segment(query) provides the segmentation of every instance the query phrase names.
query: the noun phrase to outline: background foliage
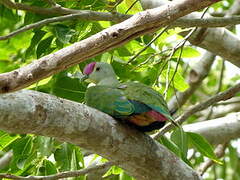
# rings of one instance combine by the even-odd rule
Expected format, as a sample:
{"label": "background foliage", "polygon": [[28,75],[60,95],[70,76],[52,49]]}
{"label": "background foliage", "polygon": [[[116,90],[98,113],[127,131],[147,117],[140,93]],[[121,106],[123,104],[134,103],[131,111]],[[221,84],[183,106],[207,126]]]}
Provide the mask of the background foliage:
{"label": "background foliage", "polygon": [[[187,78],[192,65],[197,63],[203,54],[203,50],[195,47],[187,43],[183,46],[176,50],[177,45],[185,40],[179,33],[187,29],[175,28],[164,32],[152,45],[148,46],[148,44],[156,35],[162,31],[140,37],[132,41],[121,47],[97,56],[67,70],[54,75],[46,79],[42,80],[27,88],[51,94],[74,101],[80,102],[84,102],[84,93],[87,87],[87,83],[80,83],[77,75],[87,63],[94,61],[102,61],[111,63],[121,81],[138,81],[150,86],[165,95],[167,101],[178,91],[182,92],[188,89]],[[6,132],[0,131],[0,151],[2,155],[7,152],[12,150],[14,155],[10,163],[0,171],[23,176],[32,175],[47,175],[54,174],[58,172],[82,169],[83,168],[98,161],[107,161],[96,155],[91,155],[85,150],[70,144],[58,142],[52,138],[30,135],[7,134]],[[17,68],[24,66],[41,57],[54,52],[62,48],[86,38],[114,24],[113,22],[100,22],[71,20],[51,24],[28,31],[4,41],[0,41],[0,73],[8,72]],[[187,163],[194,168],[197,168],[207,157],[213,159],[217,163],[211,167],[205,175],[207,179],[216,179],[235,180],[240,179],[240,171],[236,171],[240,166],[239,155],[237,141],[228,144],[225,155],[221,160],[217,158],[213,151],[213,147],[204,138],[197,134],[185,132],[181,129],[177,129],[168,137],[162,137],[159,141]],[[190,106],[202,101],[208,97],[218,93],[220,81],[220,91],[225,90],[233,85],[239,78],[240,74],[232,74],[229,76],[232,66],[226,63],[222,64],[222,60],[219,56],[213,66],[209,75],[202,83],[201,87],[194,93],[186,104],[178,111],[177,115],[181,113]],[[115,1],[95,0],[67,1],[58,0],[57,3],[64,7],[74,9],[101,11],[115,11],[122,13],[134,14],[142,10],[139,2],[130,8],[134,1],[132,0],[125,0],[114,9]],[[5,35],[26,25],[48,18],[53,16],[36,14],[29,12],[9,9],[0,4],[0,35]],[[118,179],[123,180],[134,179],[127,175],[124,171],[114,166],[104,174],[104,179]],[[223,12],[227,10],[234,1],[228,0],[217,4],[211,7],[209,11],[214,12]],[[186,123],[190,123],[211,118],[211,113],[197,113],[189,118]],[[48,1],[36,0],[32,1],[28,0],[22,0],[21,3],[42,7],[49,7]],[[136,58],[132,59],[144,46],[149,47]],[[82,176],[74,179],[86,179],[86,176]],[[221,79],[221,70],[225,74]]]}

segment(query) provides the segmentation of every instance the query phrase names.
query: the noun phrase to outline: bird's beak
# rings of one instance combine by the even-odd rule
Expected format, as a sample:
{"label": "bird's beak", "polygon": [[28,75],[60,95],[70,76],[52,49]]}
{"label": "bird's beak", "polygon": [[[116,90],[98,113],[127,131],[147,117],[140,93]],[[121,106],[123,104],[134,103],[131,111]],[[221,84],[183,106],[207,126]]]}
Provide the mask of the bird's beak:
{"label": "bird's beak", "polygon": [[89,75],[85,75],[87,74],[83,75],[80,79],[81,83],[82,82],[88,79],[89,77]]}

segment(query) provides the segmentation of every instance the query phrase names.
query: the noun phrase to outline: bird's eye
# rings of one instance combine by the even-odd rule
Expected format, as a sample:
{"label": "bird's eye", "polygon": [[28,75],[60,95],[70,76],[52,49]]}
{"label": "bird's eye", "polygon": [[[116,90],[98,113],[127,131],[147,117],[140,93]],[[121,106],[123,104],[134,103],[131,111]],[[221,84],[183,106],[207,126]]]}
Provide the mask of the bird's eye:
{"label": "bird's eye", "polygon": [[100,67],[98,67],[97,66],[96,71],[99,71],[100,69]]}

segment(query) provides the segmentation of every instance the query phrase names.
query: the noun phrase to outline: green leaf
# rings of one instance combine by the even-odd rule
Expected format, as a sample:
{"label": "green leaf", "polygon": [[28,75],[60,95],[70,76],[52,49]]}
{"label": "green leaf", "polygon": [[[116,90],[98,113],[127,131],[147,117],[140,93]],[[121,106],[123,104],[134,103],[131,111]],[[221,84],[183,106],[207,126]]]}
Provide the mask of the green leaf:
{"label": "green leaf", "polygon": [[55,166],[52,162],[48,160],[44,160],[43,165],[44,163],[45,169],[45,174],[44,175],[56,174],[58,172]]}
{"label": "green leaf", "polygon": [[37,56],[37,58],[39,58],[47,53],[50,49],[51,43],[53,39],[53,36],[51,36],[43,40],[38,44],[36,52]]}
{"label": "green leaf", "polygon": [[[186,47],[184,47],[181,57],[182,58],[195,58],[201,56],[201,53],[197,50],[195,49],[197,48],[193,48],[188,46]],[[181,50],[182,49],[179,49],[174,53],[173,57],[178,58],[180,56]]]}
{"label": "green leaf", "polygon": [[122,169],[116,166],[113,166],[102,176],[103,178],[113,174],[114,175],[118,175],[122,173],[124,171]]}
{"label": "green leaf", "polygon": [[33,137],[29,136],[27,136],[20,139],[18,139],[11,144],[11,146],[13,150],[14,156],[14,161],[16,162],[16,166],[20,169],[23,169],[25,166],[25,164],[30,156],[33,150]]}
{"label": "green leaf", "polygon": [[133,178],[127,174],[126,173],[124,170],[121,174],[120,172],[119,179],[120,180],[133,180]]}
{"label": "green leaf", "polygon": [[169,139],[164,136],[162,136],[159,138],[159,142],[169,149],[170,150],[179,157],[181,157],[181,151],[177,145]]}
{"label": "green leaf", "polygon": [[17,139],[20,137],[17,135],[11,135],[3,131],[0,131],[0,150],[3,150],[5,148]]}
{"label": "green leaf", "polygon": [[54,156],[55,159],[57,163],[57,166],[61,168],[59,169],[62,171],[72,170],[76,170],[80,169],[84,167],[84,163],[83,156],[79,148],[73,145],[66,143],[62,143],[59,148],[55,151]]}
{"label": "green leaf", "polygon": [[73,149],[71,161],[71,170],[77,170],[82,168],[79,164],[78,156],[77,151],[76,149]]}
{"label": "green leaf", "polygon": [[223,164],[222,163],[217,157],[214,152],[213,148],[204,137],[198,134],[190,132],[186,132],[189,140],[194,147],[203,155],[209,158],[219,164]]}
{"label": "green leaf", "polygon": [[53,32],[54,34],[60,42],[64,44],[69,43],[70,40],[75,33],[75,31],[74,30],[69,28],[68,26],[61,24],[56,24],[58,25],[54,25],[54,30]]}
{"label": "green leaf", "polygon": [[[174,73],[176,71],[174,69],[170,69],[169,74],[169,78],[168,76],[169,81],[171,80],[174,74],[174,76],[173,82],[171,83],[174,83],[174,88],[175,88],[181,92],[182,92],[188,89],[189,87],[188,83],[185,82],[185,80],[182,75],[178,72],[175,73],[175,76]],[[163,76],[165,81],[166,81],[167,75],[168,73],[166,68],[164,71],[163,69],[162,76]]]}
{"label": "green leaf", "polygon": [[60,146],[61,147],[57,149],[54,154],[55,159],[58,165],[59,166],[60,166],[61,171],[66,171],[71,169],[71,162],[73,147],[66,143],[64,143]]}
{"label": "green leaf", "polygon": [[126,47],[122,46],[122,47],[116,49],[117,53],[118,51],[119,56],[131,56],[132,54],[131,53]]}
{"label": "green leaf", "polygon": [[31,55],[33,55],[35,53],[35,49],[37,45],[40,41],[45,35],[47,32],[42,30],[37,30],[34,32],[34,36],[32,37],[30,46],[28,48],[25,53],[25,56],[28,57]]}
{"label": "green leaf", "polygon": [[38,169],[37,175],[42,176],[50,175],[52,174],[56,174],[58,172],[55,165],[50,161],[45,159],[44,159],[42,163],[42,164]]}
{"label": "green leaf", "polygon": [[228,146],[229,152],[230,164],[233,170],[237,169],[239,159],[238,158],[238,153],[236,149],[237,148],[235,148],[230,145]]}
{"label": "green leaf", "polygon": [[83,101],[86,89],[86,87],[81,83],[80,82],[78,78],[73,78],[68,76],[68,71],[64,71],[56,75],[54,75],[52,82],[52,93],[57,96],[60,97],[75,101],[80,102],[82,102]]}
{"label": "green leaf", "polygon": [[114,175],[118,175],[124,171],[119,167],[117,166],[112,166],[112,172]]}
{"label": "green leaf", "polygon": [[36,148],[38,149],[42,156],[46,156],[49,157],[52,153],[55,148],[54,145],[54,139],[50,137],[38,136],[38,138],[37,136],[35,140],[34,140]]}
{"label": "green leaf", "polygon": [[113,174],[112,171],[112,167],[108,168],[110,169],[101,177],[103,178],[107,177]]}
{"label": "green leaf", "polygon": [[171,135],[171,139],[178,147],[181,150],[182,158],[185,159],[187,158],[188,146],[188,142],[187,135],[182,128],[177,128]]}

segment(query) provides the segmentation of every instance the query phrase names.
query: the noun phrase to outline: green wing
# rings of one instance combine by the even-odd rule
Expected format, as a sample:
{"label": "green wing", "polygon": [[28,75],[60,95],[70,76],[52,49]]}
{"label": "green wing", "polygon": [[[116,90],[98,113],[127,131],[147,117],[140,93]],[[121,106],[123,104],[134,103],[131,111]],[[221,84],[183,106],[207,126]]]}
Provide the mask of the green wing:
{"label": "green wing", "polygon": [[166,103],[162,95],[156,91],[152,89],[152,88],[140,83],[134,82],[128,82],[120,85],[119,88],[120,89],[123,91],[127,98],[128,99],[137,101],[145,104],[156,111],[160,112],[162,114],[167,118],[171,120],[172,119],[173,119],[170,114]]}
{"label": "green wing", "polygon": [[113,87],[105,86],[94,86],[89,88],[88,88],[85,95],[85,101],[88,106],[92,107],[108,114],[112,116],[126,116],[132,114],[134,111],[134,107],[128,100],[124,94],[121,90]]}

